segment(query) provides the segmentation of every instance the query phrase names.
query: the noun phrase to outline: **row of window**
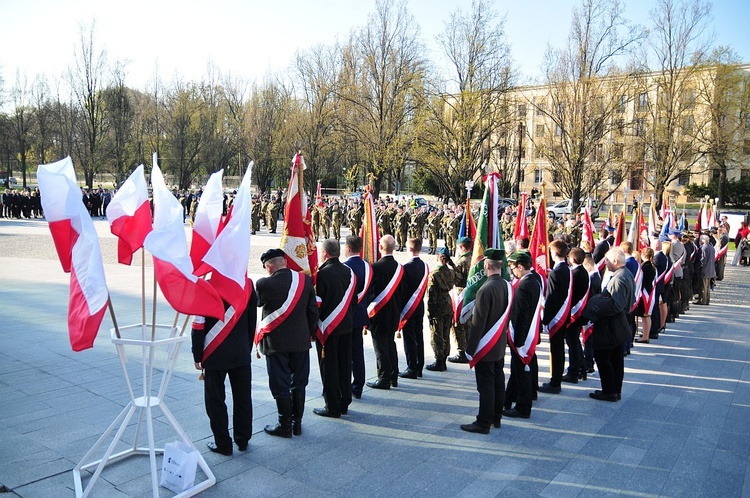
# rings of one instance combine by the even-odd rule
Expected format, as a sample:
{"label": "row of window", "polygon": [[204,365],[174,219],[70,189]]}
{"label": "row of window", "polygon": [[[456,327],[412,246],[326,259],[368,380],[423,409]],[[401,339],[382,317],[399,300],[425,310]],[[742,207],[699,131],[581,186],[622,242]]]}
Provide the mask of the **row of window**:
{"label": "row of window", "polygon": [[[690,90],[683,93],[680,100],[684,109],[690,109],[694,107],[696,95],[694,90]],[[640,112],[648,109],[649,103],[649,92],[642,92],[637,95],[636,104],[636,110]],[[621,95],[618,99],[616,111],[623,114],[626,111],[629,100],[628,95]],[[537,116],[543,116],[546,112],[546,103],[539,101],[533,105]],[[525,117],[528,109],[526,104],[518,104],[518,114]],[[566,109],[562,102],[557,105],[557,114],[562,115]],[[604,107],[603,97],[599,97],[599,106]]]}
{"label": "row of window", "polygon": [[[629,173],[627,185],[630,190],[641,190],[644,186],[644,170],[634,170]],[[621,171],[612,170],[609,175],[609,181],[610,185],[617,186],[621,184],[623,180]],[[680,186],[686,186],[690,184],[691,175],[689,171],[685,171],[677,177],[677,184]],[[545,175],[543,169],[534,169],[534,184],[541,184],[544,180]],[[551,171],[553,185],[557,184],[560,180],[560,176],[558,171]],[[750,178],[750,169],[741,169],[740,174],[740,179],[745,179]],[[720,169],[713,169],[711,172],[711,180],[718,180],[720,176]],[[521,169],[521,182],[525,182],[525,171]]]}

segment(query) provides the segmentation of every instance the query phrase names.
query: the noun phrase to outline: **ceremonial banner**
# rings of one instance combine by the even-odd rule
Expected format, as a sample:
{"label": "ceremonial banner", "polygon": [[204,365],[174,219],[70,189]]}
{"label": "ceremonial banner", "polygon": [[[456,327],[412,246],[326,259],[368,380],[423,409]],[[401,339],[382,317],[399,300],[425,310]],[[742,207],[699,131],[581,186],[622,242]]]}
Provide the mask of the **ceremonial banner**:
{"label": "ceremonial banner", "polygon": [[504,279],[509,280],[506,257],[504,253],[504,244],[498,218],[498,191],[499,173],[490,173],[484,178],[485,188],[477,229],[477,235],[474,242],[471,264],[467,279],[467,283],[463,293],[463,299],[459,319],[460,323],[466,323],[469,319],[473,310],[477,292],[486,279],[484,267],[484,255],[485,249],[493,248],[503,251],[503,266],[502,275]]}
{"label": "ceremonial banner", "polygon": [[545,283],[549,270],[549,261],[548,238],[546,200],[543,192],[537,212],[529,248],[532,259],[533,268],[542,278],[542,282]]}
{"label": "ceremonial banner", "polygon": [[195,271],[201,266],[203,258],[215,240],[220,227],[223,210],[223,200],[222,183],[223,169],[211,175],[202,194],[196,209],[190,251],[190,257]]}
{"label": "ceremonial banner", "polygon": [[592,220],[591,213],[591,201],[590,198],[587,202],[583,212],[582,219],[582,233],[581,240],[590,242],[592,252],[596,244],[594,238],[595,229],[594,224]]}
{"label": "ceremonial banner", "polygon": [[369,185],[366,186],[363,198],[364,212],[360,234],[363,241],[362,259],[371,264],[375,263],[379,258],[379,235],[373,197]]}
{"label": "ceremonial banner", "polygon": [[633,212],[630,226],[627,239],[632,245],[633,250],[635,251],[639,250],[639,246],[640,232],[639,228],[640,210],[639,208],[635,208]]}
{"label": "ceremonial banner", "polygon": [[113,198],[107,208],[106,214],[110,227],[111,233],[118,237],[118,261],[122,264],[130,265],[132,261],[132,255],[141,248],[146,237],[152,229],[151,211],[149,202],[147,185],[144,174],[144,165],[139,165],[136,169],[122,185]]}
{"label": "ceremonial banner", "polygon": [[614,246],[619,247],[622,242],[627,240],[627,228],[625,216],[625,207],[623,207],[618,218],[616,229],[615,239]]}
{"label": "ceremonial banner", "polygon": [[[476,237],[477,228],[471,211],[470,200],[468,197],[466,200],[465,207],[461,222],[457,239],[464,237],[469,237],[473,242]],[[455,250],[458,251],[458,246]],[[455,254],[458,256],[460,254]]]}
{"label": "ceremonial banner", "polygon": [[59,258],[65,272],[70,274],[70,287],[68,317],[69,337],[73,351],[80,351],[92,347],[102,321],[109,297],[97,234],[89,213],[82,201],[81,190],[78,186],[72,161],[69,156],[57,162],[39,166],[37,172],[38,183],[41,195],[41,202]]}
{"label": "ceremonial banner", "polygon": [[317,275],[318,262],[317,249],[311,225],[311,215],[308,208],[307,198],[304,189],[303,172],[306,168],[303,156],[298,152],[294,157],[284,213],[284,222],[280,248],[285,251],[288,268],[310,275],[315,283]]}
{"label": "ceremonial banner", "polygon": [[526,219],[526,210],[528,194],[524,191],[521,195],[521,199],[517,207],[516,220],[514,230],[514,240],[525,238],[529,238],[530,236]]}
{"label": "ceremonial banner", "polygon": [[145,239],[144,246],[153,256],[156,279],[165,298],[176,311],[188,315],[210,316],[221,320],[224,316],[224,307],[220,296],[209,283],[193,275],[193,266],[189,256],[183,218],[183,207],[168,189],[154,154],[151,180],[153,188],[154,210],[154,228]]}

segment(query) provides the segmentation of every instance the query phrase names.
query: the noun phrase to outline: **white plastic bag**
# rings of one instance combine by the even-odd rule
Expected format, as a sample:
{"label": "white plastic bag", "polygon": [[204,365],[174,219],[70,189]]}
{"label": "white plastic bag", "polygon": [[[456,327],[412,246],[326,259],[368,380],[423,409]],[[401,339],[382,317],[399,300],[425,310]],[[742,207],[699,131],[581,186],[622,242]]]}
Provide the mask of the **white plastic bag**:
{"label": "white plastic bag", "polygon": [[164,450],[162,472],[160,485],[176,493],[180,493],[193,487],[195,479],[199,454],[198,450],[192,446],[180,441],[166,444]]}

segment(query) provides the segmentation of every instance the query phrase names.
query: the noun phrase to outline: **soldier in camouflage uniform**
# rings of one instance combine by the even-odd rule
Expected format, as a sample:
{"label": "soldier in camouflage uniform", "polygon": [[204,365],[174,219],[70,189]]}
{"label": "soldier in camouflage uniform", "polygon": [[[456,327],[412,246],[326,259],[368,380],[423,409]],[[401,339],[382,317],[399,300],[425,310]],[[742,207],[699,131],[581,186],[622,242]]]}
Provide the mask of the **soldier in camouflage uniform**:
{"label": "soldier in camouflage uniform", "polygon": [[333,231],[333,238],[339,242],[341,235],[340,231],[342,222],[342,211],[338,201],[334,201],[333,205],[331,209],[331,223]]}
{"label": "soldier in camouflage uniform", "polygon": [[412,214],[411,221],[409,228],[409,237],[423,239],[424,237],[424,230],[427,219],[427,213],[425,207],[421,207],[419,211]]}
{"label": "soldier in camouflage uniform", "polygon": [[512,241],[513,239],[515,227],[515,223],[510,214],[508,213],[503,213],[501,221],[501,229],[504,242],[505,241]]}
{"label": "soldier in camouflage uniform", "polygon": [[437,250],[437,246],[438,238],[441,226],[442,216],[443,216],[441,211],[434,211],[428,215],[427,221],[427,225],[429,245],[429,254],[436,254]]}
{"label": "soldier in camouflage uniform", "polygon": [[266,210],[267,226],[269,230],[269,233],[276,233],[277,224],[279,211],[275,196],[274,196],[267,206]]}
{"label": "soldier in camouflage uniform", "polygon": [[[467,237],[463,237],[457,241],[459,252],[459,256],[454,271],[455,281],[455,285],[459,293],[463,291],[466,286],[468,274],[470,269],[472,254],[472,240]],[[468,363],[465,351],[467,340],[467,335],[470,324],[467,320],[467,323],[462,324],[457,322],[453,322],[453,331],[457,346],[457,354],[447,359],[452,363]]]}
{"label": "soldier in camouflage uniform", "polygon": [[393,234],[392,226],[391,219],[392,221],[391,215],[390,208],[383,208],[378,215],[377,223],[380,230],[380,235],[381,237],[387,234]]}
{"label": "soldier in camouflage uniform", "polygon": [[320,221],[323,234],[322,235],[324,239],[330,238],[331,216],[332,206],[328,205],[328,201],[324,201],[323,206],[320,210]]}
{"label": "soldier in camouflage uniform", "polygon": [[253,196],[252,200],[251,217],[251,234],[256,234],[256,232],[260,230],[260,222],[261,204],[259,201],[258,196]]}
{"label": "soldier in camouflage uniform", "polygon": [[449,267],[453,265],[448,249],[444,247],[438,250],[438,266],[430,272],[427,293],[428,297],[427,308],[431,334],[431,343],[435,357],[435,363],[425,366],[428,371],[447,371],[446,360],[450,352],[450,333],[453,311],[452,301],[449,294],[454,284],[454,271]]}
{"label": "soldier in camouflage uniform", "polygon": [[263,225],[267,227],[267,217],[266,212],[267,214],[268,206],[269,204],[267,195],[263,195],[261,201],[261,205],[260,209],[261,219],[263,223]]}
{"label": "soldier in camouflage uniform", "polygon": [[361,228],[364,211],[364,205],[357,203],[349,211],[348,216],[349,224],[351,231],[352,235],[357,235],[358,237]]}
{"label": "soldier in camouflage uniform", "polygon": [[396,240],[397,250],[404,251],[406,246],[408,233],[408,229],[410,222],[410,216],[403,205],[399,205],[397,209],[397,213],[394,219],[395,236]]}
{"label": "soldier in camouflage uniform", "polygon": [[316,204],[312,207],[311,214],[311,225],[313,234],[316,242],[320,239],[320,225],[321,213],[318,204]]}
{"label": "soldier in camouflage uniform", "polygon": [[445,211],[444,215],[441,221],[445,246],[449,252],[449,253],[454,254],[456,249],[452,246],[455,240],[455,236],[452,232],[452,225],[453,219],[455,214],[450,211]]}

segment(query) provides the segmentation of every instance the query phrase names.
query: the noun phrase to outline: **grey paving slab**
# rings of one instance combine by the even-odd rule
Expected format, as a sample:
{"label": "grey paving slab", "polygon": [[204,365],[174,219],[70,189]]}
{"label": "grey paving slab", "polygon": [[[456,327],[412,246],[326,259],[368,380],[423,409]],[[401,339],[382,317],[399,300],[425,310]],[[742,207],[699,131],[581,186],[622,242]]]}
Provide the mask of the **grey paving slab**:
{"label": "grey paving slab", "polygon": [[[164,401],[202,453],[219,481],[202,496],[385,496],[555,496],[669,496],[750,496],[750,341],[750,270],[730,266],[709,307],[692,309],[650,345],[638,345],[627,359],[623,399],[620,403],[598,403],[588,398],[589,391],[599,388],[597,373],[575,386],[566,385],[561,396],[540,394],[529,420],[507,419],[487,436],[462,433],[457,425],[473,420],[478,407],[473,373],[464,365],[450,365],[446,373],[427,372],[421,380],[403,380],[397,389],[385,392],[366,389],[361,400],[355,400],[348,415],[337,421],[315,417],[311,408],[323,405],[317,362],[313,361],[302,437],[285,440],[264,435],[263,426],[276,420],[275,405],[268,389],[264,360],[253,359],[254,430],[248,451],[228,458],[208,452],[204,444],[212,439],[203,405],[202,388],[185,348]],[[0,265],[16,269],[0,288],[0,302],[4,302],[4,326],[0,333],[0,481],[18,496],[73,496],[72,469],[127,403],[127,392],[115,350],[109,339],[110,319],[106,317],[94,348],[80,353],[70,352],[65,324],[69,276],[62,274],[43,222],[16,224],[2,220],[3,247],[24,249],[1,252]],[[115,241],[104,224],[97,221],[113,300],[121,323],[140,322],[140,268],[115,265]],[[92,496],[151,496],[151,480],[146,458],[134,457],[105,468]],[[253,238],[250,273],[259,277],[258,255],[279,242],[278,236],[263,235]],[[176,438],[160,411],[154,410],[157,446]],[[547,338],[538,348],[542,383],[550,376]],[[367,375],[373,375],[374,356],[369,335],[365,339]],[[159,323],[171,323],[175,316],[162,301],[156,316]],[[135,419],[127,428],[121,445],[131,444],[135,436]],[[138,354],[129,356],[128,373],[138,376]],[[159,496],[172,496],[162,488]]]}

